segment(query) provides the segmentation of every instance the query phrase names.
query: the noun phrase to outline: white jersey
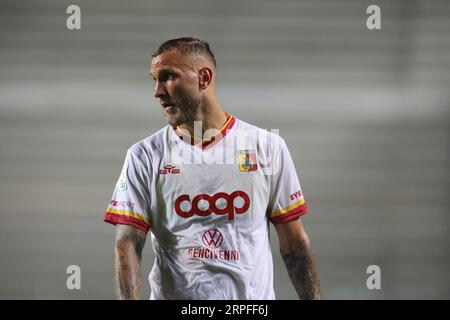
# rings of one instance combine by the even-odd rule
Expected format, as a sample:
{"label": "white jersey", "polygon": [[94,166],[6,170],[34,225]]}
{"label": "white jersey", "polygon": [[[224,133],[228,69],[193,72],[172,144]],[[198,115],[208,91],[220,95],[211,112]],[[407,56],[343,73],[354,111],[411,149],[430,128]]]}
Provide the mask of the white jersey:
{"label": "white jersey", "polygon": [[269,223],[284,223],[307,213],[307,208],[292,159],[283,139],[278,135],[256,127],[228,115],[227,122],[211,140],[194,145],[179,130],[168,125],[153,135],[133,145],[127,152],[123,168],[104,218],[109,223],[130,225],[147,232],[151,229],[151,239],[155,257],[154,265],[149,275],[151,290],[150,299],[246,299],[274,299],[273,280],[273,264],[269,236]]}

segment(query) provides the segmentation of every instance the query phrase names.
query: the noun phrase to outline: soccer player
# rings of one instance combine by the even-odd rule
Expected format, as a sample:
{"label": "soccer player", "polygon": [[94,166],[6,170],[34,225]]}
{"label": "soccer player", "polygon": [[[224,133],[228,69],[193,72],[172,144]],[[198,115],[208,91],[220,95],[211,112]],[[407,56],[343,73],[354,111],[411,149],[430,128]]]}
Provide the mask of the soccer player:
{"label": "soccer player", "polygon": [[139,299],[141,256],[148,231],[156,258],[149,276],[151,291],[150,299],[275,299],[273,284],[273,266],[269,235],[269,223],[273,223],[279,238],[280,250],[292,283],[300,299],[320,299],[319,280],[315,259],[308,236],[299,217],[308,211],[293,162],[284,140],[278,135],[249,124],[223,111],[217,100],[215,90],[216,60],[207,42],[195,38],[177,38],[163,43],[152,56],[150,73],[155,82],[154,96],[159,100],[168,122],[167,126],[129,148],[111,200],[104,217],[105,221],[116,225],[115,257],[114,261],[116,297],[122,299]]}

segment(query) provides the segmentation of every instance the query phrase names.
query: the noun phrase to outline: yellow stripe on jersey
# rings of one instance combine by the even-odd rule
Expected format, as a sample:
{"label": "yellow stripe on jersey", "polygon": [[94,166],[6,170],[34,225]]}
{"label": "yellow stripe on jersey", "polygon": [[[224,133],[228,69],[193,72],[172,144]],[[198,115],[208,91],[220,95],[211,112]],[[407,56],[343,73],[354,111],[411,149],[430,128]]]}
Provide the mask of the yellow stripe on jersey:
{"label": "yellow stripe on jersey", "polygon": [[219,130],[221,133],[224,130],[233,118],[233,116],[227,113],[226,114],[228,118],[226,122]]}
{"label": "yellow stripe on jersey", "polygon": [[276,210],[272,212],[271,217],[278,216],[288,212],[304,204],[305,204],[305,202],[304,198],[300,199],[300,200],[293,203],[287,207]]}
{"label": "yellow stripe on jersey", "polygon": [[110,207],[108,207],[106,211],[106,212],[120,215],[129,216],[142,221],[149,225],[150,225],[149,221],[143,216],[134,212],[130,210],[126,210],[114,209]]}

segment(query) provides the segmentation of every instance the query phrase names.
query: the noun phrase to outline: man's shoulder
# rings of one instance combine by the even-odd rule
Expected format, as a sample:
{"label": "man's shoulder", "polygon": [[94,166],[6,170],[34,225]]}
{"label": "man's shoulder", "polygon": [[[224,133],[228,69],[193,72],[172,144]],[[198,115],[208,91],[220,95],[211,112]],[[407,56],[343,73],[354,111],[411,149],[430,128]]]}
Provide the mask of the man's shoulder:
{"label": "man's shoulder", "polygon": [[284,143],[284,139],[279,135],[279,129],[265,129],[237,118],[237,125],[238,133],[239,135],[239,130],[242,135],[246,135],[248,136],[250,132],[252,137],[256,137],[259,142],[272,143],[277,144]]}
{"label": "man's shoulder", "polygon": [[170,126],[166,125],[151,135],[144,138],[130,146],[127,151],[132,153],[137,156],[145,155],[148,157],[152,158],[154,153],[162,152],[165,138],[168,132],[169,127]]}

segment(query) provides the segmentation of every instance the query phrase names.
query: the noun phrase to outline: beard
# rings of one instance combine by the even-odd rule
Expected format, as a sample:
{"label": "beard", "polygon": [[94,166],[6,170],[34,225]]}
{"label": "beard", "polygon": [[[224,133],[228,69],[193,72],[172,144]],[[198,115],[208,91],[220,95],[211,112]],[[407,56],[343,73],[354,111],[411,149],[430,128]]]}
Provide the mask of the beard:
{"label": "beard", "polygon": [[193,124],[196,118],[197,113],[201,106],[201,97],[188,92],[184,92],[180,97],[180,98],[175,100],[171,112],[166,113],[166,118],[168,122],[171,126],[179,126],[183,124],[189,123]]}

